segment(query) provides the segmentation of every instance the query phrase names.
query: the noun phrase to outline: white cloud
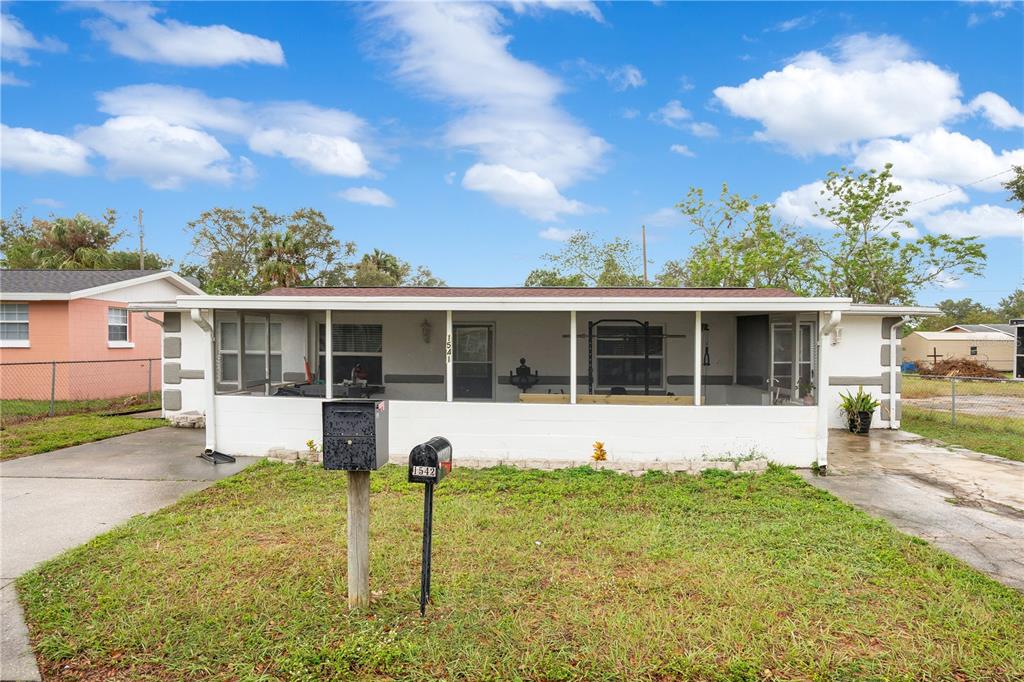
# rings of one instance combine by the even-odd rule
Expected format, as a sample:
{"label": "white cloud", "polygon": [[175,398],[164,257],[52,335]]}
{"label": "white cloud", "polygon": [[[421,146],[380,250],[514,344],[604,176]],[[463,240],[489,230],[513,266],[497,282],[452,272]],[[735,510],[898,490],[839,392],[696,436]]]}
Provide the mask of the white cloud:
{"label": "white cloud", "polygon": [[26,86],[29,84],[10,72],[4,71],[0,73],[0,85],[13,86]]}
{"label": "white cloud", "polygon": [[692,118],[691,112],[684,107],[679,100],[671,100],[651,115],[651,119],[668,126],[673,127],[680,128],[683,122]]}
{"label": "white cloud", "polygon": [[[608,143],[585,128],[556,105],[556,99],[563,89],[562,83],[540,68],[514,57],[508,50],[510,38],[504,31],[504,18],[493,5],[454,3],[385,3],[372,6],[369,15],[380,29],[379,39],[398,48],[388,53],[396,65],[396,75],[429,96],[449,103],[461,113],[446,128],[442,141],[449,147],[474,151],[480,162],[464,178],[463,187],[488,193],[500,204],[511,205],[532,216],[579,212],[581,205],[562,196],[560,190],[601,170]],[[515,179],[516,186],[506,189],[487,181],[499,174]],[[544,199],[539,209],[537,190],[542,185]]]}
{"label": "white cloud", "polygon": [[624,119],[630,120],[634,119],[638,117],[640,113],[637,109],[627,108],[622,110],[621,114]]}
{"label": "white cloud", "polygon": [[172,125],[158,118],[147,116],[121,116],[106,120],[102,125],[83,129],[76,136],[78,140],[104,157],[108,163],[108,172],[113,178],[140,177],[154,189],[179,189],[187,182],[193,180],[227,183],[237,176],[229,167],[230,154],[214,137],[205,132],[179,125]]}
{"label": "white cloud", "polygon": [[509,4],[516,13],[520,14],[537,12],[545,9],[563,11],[570,13],[584,15],[600,23],[604,23],[604,17],[594,2],[587,1],[559,0],[512,0]]}
{"label": "white cloud", "polygon": [[258,131],[249,137],[249,146],[253,151],[270,156],[280,156],[290,159],[299,165],[317,173],[347,177],[359,177],[368,173],[370,166],[359,145],[352,141],[342,137],[332,137],[314,133],[275,128]]}
{"label": "white cloud", "polygon": [[562,228],[552,226],[539,231],[538,236],[543,239],[552,241],[563,242],[567,241],[577,230]]}
{"label": "white cloud", "polygon": [[245,139],[252,151],[269,156],[283,156],[302,168],[318,173],[347,177],[358,177],[370,174],[372,170],[361,143],[367,126],[363,120],[349,111],[322,108],[302,101],[255,103],[229,98],[212,98],[195,89],[155,84],[144,84],[119,88],[98,94],[100,110],[115,116],[139,116],[156,118],[168,124],[220,132]]}
{"label": "white cloud", "polygon": [[640,70],[636,67],[630,64],[626,64],[613,70],[607,75],[607,80],[615,90],[622,91],[632,88],[638,88],[645,85],[646,81]]}
{"label": "white cloud", "polygon": [[3,60],[17,63],[24,66],[32,63],[29,53],[33,51],[39,51],[55,53],[65,52],[68,45],[53,37],[36,38],[17,17],[3,11],[0,15],[0,56]]}
{"label": "white cloud", "polygon": [[158,19],[163,10],[146,3],[96,3],[88,6],[104,16],[84,22],[95,38],[106,42],[112,52],[139,61],[188,66],[209,66],[214,67],[237,63],[252,63],[282,65],[285,61],[282,48],[278,42],[237,31],[225,25],[195,26],[170,19]]}
{"label": "white cloud", "polygon": [[453,184],[457,173],[452,170],[444,175],[444,180],[446,184],[451,185]]}
{"label": "white cloud", "polygon": [[691,157],[696,157],[696,154],[685,145],[681,144],[673,144],[669,147],[671,152],[684,156]]}
{"label": "white cloud", "polygon": [[973,99],[967,108],[973,112],[981,112],[996,128],[1007,129],[1024,127],[1024,114],[1013,106],[1004,98],[993,92],[984,92]]}
{"label": "white cloud", "polygon": [[463,178],[462,185],[465,189],[486,193],[499,204],[512,207],[533,218],[546,221],[557,220],[560,214],[578,215],[588,211],[588,206],[578,201],[569,199],[561,195],[556,186],[551,180],[531,171],[520,171],[505,165],[484,164],[478,163],[468,169]]}
{"label": "white cloud", "polygon": [[82,144],[70,138],[61,135],[51,134],[28,128],[12,127],[0,123],[0,163],[6,168],[26,173],[36,173],[50,171],[72,175],[84,175],[91,171],[88,161],[89,149]]}
{"label": "white cloud", "polygon": [[935,128],[963,111],[958,76],[932,63],[915,59],[911,47],[896,37],[859,35],[847,36],[835,44],[831,57],[816,51],[798,54],[781,71],[772,71],[734,87],[723,86],[715,89],[716,98],[735,116],[755,120],[764,127],[754,135],[757,139],[780,143],[799,154],[842,152],[861,140],[907,135]]}
{"label": "white cloud", "polygon": [[643,224],[655,227],[671,227],[685,224],[685,218],[677,208],[673,207],[664,207],[645,216],[642,220]]}
{"label": "white cloud", "polygon": [[813,14],[799,16],[786,20],[780,22],[766,29],[765,32],[788,32],[794,30],[804,29],[813,26],[817,21],[817,16]]}
{"label": "white cloud", "polygon": [[[832,224],[817,214],[819,206],[829,207],[832,203],[831,198],[822,194],[825,184],[819,180],[782,193],[775,201],[775,215],[785,221],[801,226],[832,229]],[[897,199],[912,202],[905,217],[909,220],[916,221],[928,214],[954,204],[967,202],[968,198],[962,189],[953,185],[944,184],[918,179],[908,179],[894,178],[894,182],[903,188],[896,196]],[[897,230],[907,236],[916,236],[916,231],[908,231],[901,228]]]}
{"label": "white cloud", "polygon": [[[858,167],[880,169],[887,161],[893,164],[894,173],[903,178],[925,179],[961,185],[1005,171],[1012,165],[1024,165],[1024,149],[996,152],[985,142],[939,128],[913,135],[907,140],[880,139],[869,142],[858,152],[854,162]],[[994,177],[973,186],[979,189],[990,191],[1001,191],[1005,177]]]}
{"label": "white cloud", "polygon": [[32,204],[44,206],[52,208],[59,208],[63,206],[63,202],[52,198],[44,197],[32,199]]}
{"label": "white cloud", "polygon": [[923,222],[926,228],[933,233],[946,233],[960,237],[968,236],[989,237],[1013,237],[1024,240],[1024,219],[1014,211],[1004,207],[985,204],[970,207],[969,211],[951,210],[924,217]]}
{"label": "white cloud", "polygon": [[368,205],[378,207],[393,207],[395,204],[395,200],[380,189],[363,186],[357,187],[349,188],[338,193],[338,196],[350,202]]}
{"label": "white cloud", "polygon": [[695,136],[705,138],[714,137],[718,135],[718,129],[712,124],[704,122],[694,122],[687,126],[691,133]]}

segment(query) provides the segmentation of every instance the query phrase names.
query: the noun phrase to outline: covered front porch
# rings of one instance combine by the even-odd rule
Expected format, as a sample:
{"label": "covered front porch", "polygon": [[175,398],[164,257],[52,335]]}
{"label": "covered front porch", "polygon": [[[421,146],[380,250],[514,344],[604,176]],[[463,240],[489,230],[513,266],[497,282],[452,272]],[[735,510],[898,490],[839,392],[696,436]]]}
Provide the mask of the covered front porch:
{"label": "covered front porch", "polygon": [[749,305],[652,305],[647,300],[629,307],[578,301],[568,309],[475,303],[443,308],[405,302],[333,300],[321,307],[247,296],[242,306],[210,296],[219,305],[194,312],[209,326],[208,431],[217,449],[233,454],[265,454],[273,448],[305,449],[307,441],[320,442],[321,401],[347,397],[387,398],[391,453],[401,457],[415,444],[440,433],[448,437],[464,456],[496,460],[586,461],[599,440],[612,460],[657,461],[758,457],[798,466],[826,463],[827,418],[818,398],[828,344],[819,343],[831,313],[814,300],[796,299],[786,306]]}

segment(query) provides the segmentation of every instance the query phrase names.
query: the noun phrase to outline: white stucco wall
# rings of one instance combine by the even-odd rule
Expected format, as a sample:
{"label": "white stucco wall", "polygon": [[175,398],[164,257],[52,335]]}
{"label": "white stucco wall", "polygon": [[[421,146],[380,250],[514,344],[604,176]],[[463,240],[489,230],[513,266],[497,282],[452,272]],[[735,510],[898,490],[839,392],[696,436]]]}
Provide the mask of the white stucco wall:
{"label": "white stucco wall", "polygon": [[[810,467],[817,453],[816,407],[672,406],[552,405],[419,401],[389,401],[389,452],[404,455],[416,444],[438,434],[450,439],[457,457],[521,460],[588,460],[595,441],[603,441],[612,461],[673,461],[759,455],[781,464]],[[305,450],[307,440],[322,442],[321,399],[222,395],[216,397],[216,449],[235,455],[265,455],[271,447]]]}
{"label": "white stucco wall", "polygon": [[[829,370],[830,382],[822,396],[826,401],[830,428],[847,428],[847,418],[839,411],[840,393],[856,393],[859,385],[864,385],[864,390],[881,402],[888,402],[889,394],[881,385],[883,374],[890,368],[881,364],[881,346],[889,343],[882,335],[883,316],[865,315],[847,315],[842,318],[838,343],[832,345]],[[881,408],[877,408],[872,419],[872,428],[889,428],[889,421],[881,418]],[[831,338],[821,338],[821,343],[832,343]]]}

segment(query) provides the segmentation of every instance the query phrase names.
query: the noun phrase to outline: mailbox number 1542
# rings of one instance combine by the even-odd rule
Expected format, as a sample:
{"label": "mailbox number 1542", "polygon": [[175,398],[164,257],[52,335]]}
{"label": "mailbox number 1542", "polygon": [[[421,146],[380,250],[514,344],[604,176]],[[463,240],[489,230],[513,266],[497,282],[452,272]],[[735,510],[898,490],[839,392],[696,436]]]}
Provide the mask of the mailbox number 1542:
{"label": "mailbox number 1542", "polygon": [[413,466],[412,471],[413,476],[435,478],[437,473],[436,469],[435,467],[419,466]]}

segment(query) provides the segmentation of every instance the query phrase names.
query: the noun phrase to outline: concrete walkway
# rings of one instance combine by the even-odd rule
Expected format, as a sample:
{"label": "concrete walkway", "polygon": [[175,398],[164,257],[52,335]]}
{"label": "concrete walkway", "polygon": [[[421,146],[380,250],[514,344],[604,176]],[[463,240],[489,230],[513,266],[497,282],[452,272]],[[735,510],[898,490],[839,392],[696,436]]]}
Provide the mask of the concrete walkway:
{"label": "concrete walkway", "polygon": [[0,591],[2,595],[2,622],[0,626],[0,680],[39,680],[39,675],[13,584],[14,579],[38,564],[87,541],[138,514],[150,513],[174,502],[187,493],[200,490],[254,462],[257,458],[240,458],[236,464],[215,466],[196,457],[203,447],[203,430],[160,428],[0,463],[0,544]]}
{"label": "concrete walkway", "polygon": [[800,472],[811,484],[828,491],[875,516],[885,518],[902,531],[926,540],[1007,585],[1024,591],[1024,463],[947,446],[906,432],[878,430],[865,437],[838,430],[830,432],[828,476],[819,477],[808,471]]}

